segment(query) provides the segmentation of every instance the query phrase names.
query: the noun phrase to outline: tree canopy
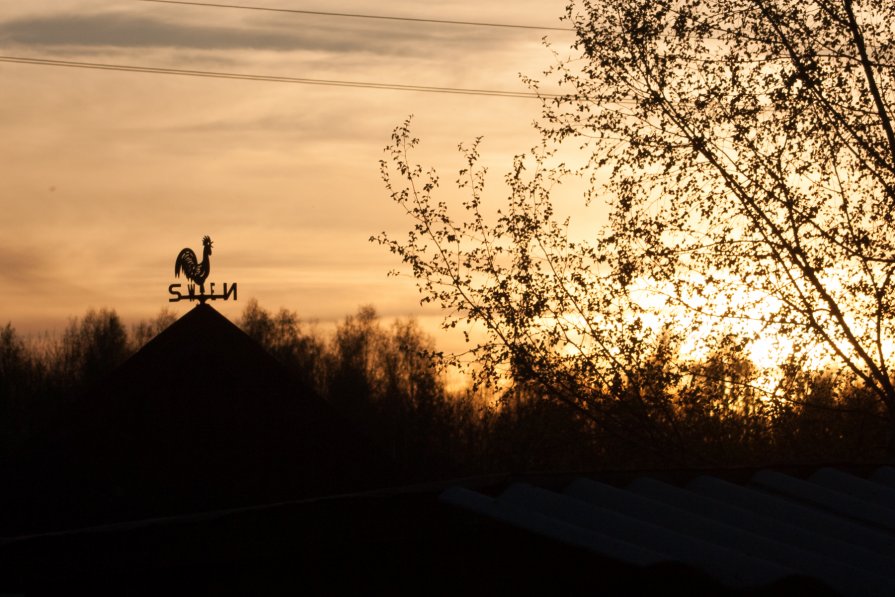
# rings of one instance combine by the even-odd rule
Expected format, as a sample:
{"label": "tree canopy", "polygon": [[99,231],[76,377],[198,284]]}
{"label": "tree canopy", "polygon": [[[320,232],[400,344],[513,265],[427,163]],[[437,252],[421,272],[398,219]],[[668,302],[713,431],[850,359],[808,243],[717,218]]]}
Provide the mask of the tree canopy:
{"label": "tree canopy", "polygon": [[[407,123],[397,128],[382,168],[387,187],[415,222],[408,238],[376,237],[411,266],[426,299],[437,302],[448,311],[447,326],[466,320],[484,324],[488,338],[476,348],[489,375],[504,363],[514,379],[534,379],[577,408],[590,412],[638,388],[648,355],[696,340],[704,354],[741,352],[773,340],[779,385],[763,389],[778,400],[787,398],[791,368],[835,364],[843,378],[860,382],[895,422],[895,394],[889,364],[895,343],[893,210],[895,206],[895,133],[891,116],[895,101],[895,5],[881,0],[632,0],[620,3],[580,1],[570,3],[565,14],[577,35],[573,57],[561,59],[544,74],[567,92],[543,100],[542,147],[518,157],[507,179],[511,195],[492,224],[482,211],[484,177],[476,167],[478,145],[465,152],[470,162],[459,182],[471,191],[462,216],[434,197],[438,176],[413,164],[410,154],[416,143]],[[608,214],[608,225],[588,238],[572,238],[555,215],[551,190],[563,177],[581,175],[589,182],[585,201]],[[571,144],[584,151],[586,165],[572,169],[558,162],[555,154]],[[683,367],[671,375],[706,374]],[[672,417],[655,404],[653,417]]]}

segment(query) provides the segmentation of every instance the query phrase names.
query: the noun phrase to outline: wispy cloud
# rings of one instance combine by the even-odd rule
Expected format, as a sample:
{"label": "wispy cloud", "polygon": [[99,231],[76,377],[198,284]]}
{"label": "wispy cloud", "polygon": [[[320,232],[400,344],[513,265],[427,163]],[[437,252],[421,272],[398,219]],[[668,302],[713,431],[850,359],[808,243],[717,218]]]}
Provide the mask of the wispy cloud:
{"label": "wispy cloud", "polygon": [[97,14],[61,14],[27,17],[0,22],[0,39],[5,43],[39,46],[146,48],[170,47],[206,50],[224,50],[247,49],[274,51],[318,51],[344,53],[405,54],[409,52],[419,55],[444,51],[444,44],[467,48],[492,44],[493,36],[476,29],[425,27],[405,27],[388,23],[369,23],[347,19],[256,19],[233,25],[216,25],[184,21],[174,22],[132,13],[101,13]]}
{"label": "wispy cloud", "polygon": [[11,284],[47,284],[52,278],[49,271],[46,256],[37,249],[19,249],[0,246],[0,281]]}

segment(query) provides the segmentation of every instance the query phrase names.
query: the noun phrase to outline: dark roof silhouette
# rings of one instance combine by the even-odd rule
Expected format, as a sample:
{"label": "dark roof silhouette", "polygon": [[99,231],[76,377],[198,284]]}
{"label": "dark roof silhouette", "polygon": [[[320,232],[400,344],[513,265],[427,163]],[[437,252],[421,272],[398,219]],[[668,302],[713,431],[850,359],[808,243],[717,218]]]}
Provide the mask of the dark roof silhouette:
{"label": "dark roof silhouette", "polygon": [[386,590],[391,594],[580,594],[595,595],[681,594],[707,596],[782,595],[891,595],[895,589],[895,569],[891,565],[895,536],[889,519],[895,470],[883,466],[867,477],[830,468],[816,470],[806,478],[765,469],[756,471],[743,486],[745,470],[594,473],[590,478],[546,475],[482,478],[425,487],[411,487],[153,519],[0,540],[0,590],[52,594],[77,589],[128,592],[138,588],[155,595],[174,591],[213,592],[345,594]]}
{"label": "dark roof silhouette", "polygon": [[65,421],[66,428],[45,471],[62,479],[73,518],[83,514],[89,523],[151,515],[195,511],[349,491],[393,482],[391,467],[348,422],[309,389],[301,387],[262,347],[209,305],[198,305],[153,339],[115,371],[105,384],[81,399]]}
{"label": "dark roof silhouette", "polygon": [[895,594],[895,468],[881,467],[865,478],[832,468],[820,468],[804,479],[769,469],[756,471],[746,486],[709,475],[699,475],[682,486],[642,475],[622,487],[588,478],[578,478],[560,488],[548,489],[527,483],[513,483],[493,495],[461,487],[449,488],[439,499],[477,515],[590,551],[600,556],[643,569],[665,563],[683,564],[710,576],[730,591],[763,590],[800,578],[817,584],[811,592],[826,591],[855,596]]}

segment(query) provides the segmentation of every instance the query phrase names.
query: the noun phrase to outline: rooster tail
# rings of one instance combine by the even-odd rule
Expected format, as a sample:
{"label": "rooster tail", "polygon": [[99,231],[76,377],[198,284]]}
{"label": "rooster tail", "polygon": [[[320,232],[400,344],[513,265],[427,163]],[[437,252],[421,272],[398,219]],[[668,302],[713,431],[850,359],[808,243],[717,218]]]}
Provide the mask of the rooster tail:
{"label": "rooster tail", "polygon": [[195,268],[198,261],[194,252],[188,248],[184,248],[179,254],[175,262],[175,277],[179,277],[182,271],[187,278],[190,278]]}

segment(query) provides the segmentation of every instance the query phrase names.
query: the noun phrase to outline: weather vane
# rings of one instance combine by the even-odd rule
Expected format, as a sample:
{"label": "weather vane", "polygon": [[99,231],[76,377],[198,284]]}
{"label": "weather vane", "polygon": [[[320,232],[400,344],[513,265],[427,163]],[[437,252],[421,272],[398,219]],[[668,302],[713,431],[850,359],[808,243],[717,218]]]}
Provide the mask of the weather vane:
{"label": "weather vane", "polygon": [[[209,282],[210,294],[205,294],[205,283],[210,273],[210,257],[212,253],[212,240],[207,235],[203,239],[203,255],[201,263],[195,252],[189,248],[182,249],[176,258],[174,271],[175,277],[179,277],[181,273],[192,283],[187,284],[187,295],[181,293],[182,284],[178,283],[170,284],[168,289],[171,296],[168,302],[177,302],[181,300],[198,301],[203,304],[208,300],[237,300],[237,283],[223,283],[223,290],[221,294],[215,294],[215,282]],[[195,293],[197,283],[199,287],[199,294]]]}

